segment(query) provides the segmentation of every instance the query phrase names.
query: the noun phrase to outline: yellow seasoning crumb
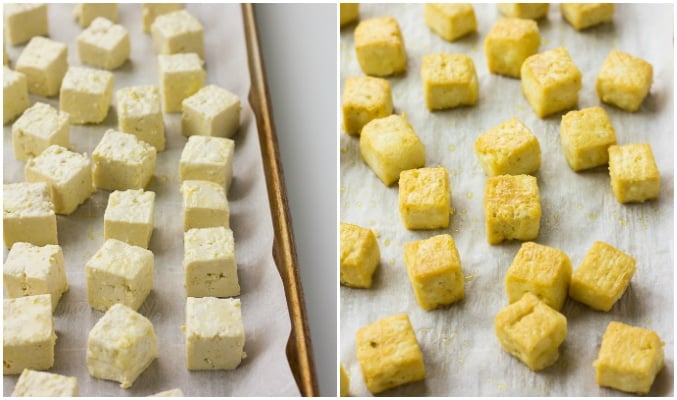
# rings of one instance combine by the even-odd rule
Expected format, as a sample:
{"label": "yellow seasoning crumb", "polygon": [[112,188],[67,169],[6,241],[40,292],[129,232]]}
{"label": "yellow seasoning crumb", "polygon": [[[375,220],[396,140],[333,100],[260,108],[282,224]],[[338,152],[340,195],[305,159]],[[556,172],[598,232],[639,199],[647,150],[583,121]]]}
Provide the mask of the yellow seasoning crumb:
{"label": "yellow seasoning crumb", "polygon": [[466,196],[468,199],[472,199],[474,197],[474,193],[472,192],[468,192],[466,195]]}
{"label": "yellow seasoning crumb", "polygon": [[465,283],[466,282],[470,282],[474,280],[474,276],[471,274],[464,276]]}
{"label": "yellow seasoning crumb", "polygon": [[386,247],[390,245],[391,243],[392,242],[388,239],[385,239],[384,242],[384,246],[386,246]]}
{"label": "yellow seasoning crumb", "polygon": [[456,150],[456,146],[452,144],[452,145],[449,146],[448,149],[450,152],[454,152]]}
{"label": "yellow seasoning crumb", "polygon": [[619,220],[619,222],[621,225],[625,227],[626,225],[627,227],[627,220],[624,218],[623,218]]}
{"label": "yellow seasoning crumb", "polygon": [[450,207],[449,215],[450,213],[450,215],[454,215],[456,211],[454,207]]}
{"label": "yellow seasoning crumb", "polygon": [[593,213],[589,213],[588,215],[588,219],[592,221],[595,221],[597,219],[597,215]]}

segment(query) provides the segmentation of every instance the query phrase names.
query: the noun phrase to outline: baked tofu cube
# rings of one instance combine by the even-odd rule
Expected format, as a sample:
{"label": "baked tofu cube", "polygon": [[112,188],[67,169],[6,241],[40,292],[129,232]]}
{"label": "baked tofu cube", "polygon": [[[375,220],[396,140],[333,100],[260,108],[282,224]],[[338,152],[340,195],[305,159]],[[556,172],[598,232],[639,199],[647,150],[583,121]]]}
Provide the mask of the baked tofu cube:
{"label": "baked tofu cube", "polygon": [[126,28],[102,17],[97,17],[77,38],[77,49],[79,58],[83,63],[109,70],[115,69],[123,65],[130,55],[131,50],[129,34]]}
{"label": "baked tofu cube", "polygon": [[5,245],[9,247],[18,242],[28,242],[38,246],[43,246],[49,244],[58,244],[57,231],[57,222],[49,184],[42,182],[31,183],[27,182],[3,184],[3,233]]}
{"label": "baked tofu cube", "polygon": [[360,226],[341,222],[340,227],[340,246],[341,250],[340,269],[340,283],[343,285],[358,288],[370,288],[372,285],[372,278],[375,271],[380,263],[380,251],[378,243],[372,230]]}
{"label": "baked tofu cube", "polygon": [[404,41],[400,29],[398,22],[392,17],[380,17],[361,21],[356,28],[354,32],[354,40],[357,59],[363,72],[368,75],[377,76],[387,76],[399,74],[405,72],[407,68],[407,58]]}
{"label": "baked tofu cube", "polygon": [[385,79],[370,77],[348,77],[346,80],[342,97],[343,127],[346,132],[351,135],[359,135],[363,126],[374,119],[386,117],[392,114],[393,110],[393,103],[390,83]]}
{"label": "baked tofu cube", "polygon": [[537,23],[531,19],[509,18],[500,18],[494,25],[487,35],[484,43],[484,47],[488,68],[491,73],[503,75],[515,78],[520,78],[522,64],[528,57],[537,53],[540,45],[540,35]]}
{"label": "baked tofu cube", "polygon": [[164,151],[166,142],[164,122],[159,91],[158,86],[148,85],[141,85],[122,88],[116,91],[117,110],[118,120],[118,129],[122,132],[133,134],[143,141],[155,147],[157,152]]}
{"label": "baked tofu cube", "polygon": [[178,388],[174,388],[176,389],[172,389],[156,393],[152,395],[147,396],[149,397],[185,397],[185,396],[182,390]]}
{"label": "baked tofu cube", "polygon": [[474,144],[474,150],[486,175],[490,177],[501,175],[533,174],[540,168],[541,160],[541,149],[537,138],[518,118],[512,118],[478,136]]}
{"label": "baked tofu cube", "polygon": [[35,371],[30,369],[25,369],[21,374],[12,393],[12,397],[75,397],[79,396],[79,388],[77,378],[51,373],[39,371]]}
{"label": "baked tofu cube", "polygon": [[3,69],[3,124],[10,122],[20,115],[29,107],[30,103],[28,93],[28,85],[26,75],[20,72],[13,71],[6,66]]}
{"label": "baked tofu cube", "polygon": [[154,224],[154,213],[155,193],[151,191],[143,191],[141,188],[136,190],[114,191],[109,195],[107,206],[104,213],[104,240],[115,239],[119,240],[131,245],[141,247],[147,250],[153,230]]}
{"label": "baked tofu cube", "polygon": [[498,3],[497,6],[500,13],[507,17],[514,18],[531,19],[536,20],[547,16],[549,9],[549,3]]}
{"label": "baked tofu cube", "polygon": [[117,3],[79,3],[75,5],[72,14],[82,28],[87,28],[96,18],[101,17],[105,18],[114,23],[118,21],[118,7]]}
{"label": "baked tofu cube", "polygon": [[141,6],[142,13],[142,17],[143,31],[146,33],[150,33],[152,24],[158,16],[180,10],[184,8],[184,4],[174,3],[143,3]]}
{"label": "baked tofu cube", "polygon": [[418,303],[422,308],[429,311],[439,307],[451,304],[464,298],[464,278],[461,267],[461,260],[453,238],[448,234],[442,234],[423,240],[406,243],[404,247],[404,260],[409,278]]}
{"label": "baked tofu cube", "polygon": [[349,396],[350,390],[350,378],[348,374],[344,368],[342,364],[340,364],[340,396],[343,397]]}
{"label": "baked tofu cube", "polygon": [[225,137],[230,138],[236,134],[240,126],[241,103],[239,97],[233,93],[215,85],[209,85],[202,88],[195,94],[183,100],[182,105],[182,117],[181,122],[182,132],[183,136],[199,135]]}
{"label": "baked tofu cube", "polygon": [[477,21],[472,4],[425,4],[424,12],[424,16],[426,24],[431,30],[442,38],[448,41],[454,41],[477,30]]}
{"label": "baked tofu cube", "polygon": [[151,26],[151,32],[154,50],[159,54],[196,53],[200,58],[204,59],[204,29],[199,20],[185,9],[180,10],[157,16]]}
{"label": "baked tofu cube", "polygon": [[510,239],[526,241],[536,239],[539,232],[541,213],[540,196],[536,178],[528,175],[502,175],[494,177],[489,177],[486,182],[484,197],[484,208],[487,239],[490,244],[500,244],[503,240]]}
{"label": "baked tofu cube", "polygon": [[402,116],[396,115],[373,120],[363,127],[360,138],[360,152],[363,160],[382,181],[388,186],[398,181],[401,172],[405,170],[423,167],[425,163],[425,150],[424,146],[407,120],[404,114]]}
{"label": "baked tofu cube", "polygon": [[570,297],[594,309],[602,311],[609,311],[626,290],[636,269],[636,262],[634,258],[620,250],[604,242],[596,241],[588,251],[578,269],[573,273],[569,290]]}
{"label": "baked tofu cube", "polygon": [[560,137],[566,160],[570,167],[575,171],[583,170],[607,164],[609,159],[608,147],[616,144],[615,130],[605,110],[600,107],[592,107],[568,112],[562,118],[560,128]]}
{"label": "baked tofu cube", "polygon": [[180,161],[180,169],[179,174],[181,182],[188,180],[201,180],[214,182],[224,187],[227,193],[231,183],[232,177],[234,150],[235,145],[233,140],[226,138],[194,135],[189,137],[181,154]]}
{"label": "baked tofu cube", "polygon": [[113,94],[114,77],[111,72],[96,69],[79,67],[70,67],[64,78],[61,86],[59,103],[61,111],[69,112],[71,124],[84,124],[93,123],[97,124],[103,122],[108,114]]}
{"label": "baked tofu cube", "polygon": [[425,100],[429,111],[454,108],[462,106],[475,106],[478,96],[478,81],[474,63],[470,57],[460,54],[439,53],[424,56],[421,69],[421,76],[423,83]]}
{"label": "baked tofu cube", "polygon": [[525,293],[532,293],[549,306],[556,310],[561,310],[567,297],[572,271],[572,265],[568,256],[561,250],[532,242],[525,242],[520,248],[506,274],[505,287],[510,304],[520,300]]}
{"label": "baked tofu cube", "polygon": [[382,319],[358,330],[356,337],[357,356],[367,388],[374,394],[405,384],[425,379],[426,373],[422,354],[409,318],[408,314],[399,314]]}
{"label": "baked tofu cube", "polygon": [[629,144],[620,146],[616,145],[609,146],[609,167],[612,189],[619,203],[640,202],[657,198],[660,190],[660,175],[650,144]]}
{"label": "baked tofu cube", "polygon": [[614,13],[615,7],[613,3],[591,3],[587,4],[581,3],[564,3],[560,5],[560,10],[563,17],[568,22],[577,30],[581,30],[604,23],[611,22]]}
{"label": "baked tofu cube", "polygon": [[340,27],[343,27],[352,23],[359,19],[359,3],[340,3]]}
{"label": "baked tofu cube", "polygon": [[67,148],[70,143],[70,136],[69,113],[61,112],[47,104],[38,102],[25,111],[22,115],[12,126],[12,142],[15,158],[18,160],[25,161],[32,157],[36,157],[49,146],[55,144]]}
{"label": "baked tofu cube", "polygon": [[612,50],[605,60],[596,80],[596,91],[601,101],[631,112],[637,111],[648,94],[653,82],[653,68],[651,64],[641,58],[635,57],[627,53],[616,50]]}
{"label": "baked tofu cube", "polygon": [[149,144],[140,140],[134,135],[108,129],[93,151],[92,156],[94,163],[94,167],[92,172],[94,184],[98,188],[109,190],[143,189],[148,185],[154,173],[157,156],[155,148]]}
{"label": "baked tofu cube", "polygon": [[232,230],[222,227],[196,228],[184,232],[184,259],[183,263],[185,275],[185,284],[187,297],[231,297],[240,295],[240,288],[238,279],[234,237]]}
{"label": "baked tofu cube", "polygon": [[648,394],[655,378],[664,365],[664,344],[657,333],[648,329],[628,325],[611,320],[604,334],[598,356],[593,365],[596,371],[596,380],[599,385],[631,393]]}
{"label": "baked tofu cube", "polygon": [[401,171],[399,183],[399,210],[402,221],[407,229],[430,229],[447,228],[449,224],[451,193],[448,172],[443,166],[434,168],[424,168]]}
{"label": "baked tofu cube", "polygon": [[197,180],[186,180],[181,183],[180,190],[183,202],[184,232],[194,228],[205,228],[222,226],[226,228],[230,228],[229,222],[230,210],[224,187],[214,182]]}
{"label": "baked tofu cube", "polygon": [[12,3],[4,4],[4,38],[10,45],[15,46],[27,42],[32,38],[36,36],[47,36],[49,29],[48,11],[46,4]]}
{"label": "baked tofu cube", "polygon": [[182,101],[191,96],[197,92],[203,87],[206,73],[203,67],[203,62],[197,54],[193,53],[181,53],[177,54],[160,54],[158,57],[158,67],[160,79],[160,91],[163,109],[165,113],[182,112]]}
{"label": "baked tofu cube", "polygon": [[577,107],[578,101],[578,93],[582,86],[582,78],[581,73],[565,48],[561,47],[536,54],[529,57],[522,63],[520,76],[521,80],[522,92],[530,105],[538,116],[542,118],[557,112]]}
{"label": "baked tofu cube", "polygon": [[19,57],[16,62],[15,69],[20,72],[26,75],[29,92],[38,95],[48,97],[54,96],[58,94],[68,68],[67,57],[67,46],[63,43],[42,37],[38,36],[30,40]]}

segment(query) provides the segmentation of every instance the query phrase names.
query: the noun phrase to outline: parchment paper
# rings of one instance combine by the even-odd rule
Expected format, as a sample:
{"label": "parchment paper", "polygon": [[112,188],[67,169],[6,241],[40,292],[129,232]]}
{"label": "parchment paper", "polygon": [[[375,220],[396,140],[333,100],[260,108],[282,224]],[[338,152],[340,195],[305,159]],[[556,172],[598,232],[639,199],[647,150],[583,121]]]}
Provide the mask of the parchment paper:
{"label": "parchment paper", "polygon": [[[128,390],[121,389],[118,383],[91,378],[85,366],[87,334],[103,313],[90,308],[87,301],[84,265],[103,243],[103,216],[109,192],[99,190],[71,216],[57,216],[59,240],[64,252],[70,289],[62,298],[55,312],[55,324],[58,337],[55,350],[55,366],[49,371],[78,377],[81,396],[143,396],[178,387],[188,396],[296,396],[300,395],[284,352],[290,331],[290,322],[281,280],[272,258],[273,231],[255,119],[248,101],[250,82],[241,9],[239,4],[203,5],[189,4],[185,7],[200,20],[205,28],[207,84],[216,84],[237,94],[242,100],[242,126],[235,138],[234,179],[228,195],[231,213],[231,228],[234,232],[246,339],[245,350],[247,357],[235,371],[191,371],[186,370],[184,336],[180,328],[185,322],[185,295],[184,291],[182,205],[179,190],[178,165],[181,152],[187,139],[181,135],[180,113],[165,115],[167,149],[159,154],[154,178],[147,189],[156,192],[155,227],[149,247],[155,255],[154,289],[138,311],[152,321],[158,338],[159,356]],[[150,35],[143,34],[140,4],[119,4],[119,22],[129,30],[132,41],[131,60],[115,72],[115,89],[138,84],[158,84],[157,62]],[[69,45],[69,65],[80,65],[74,40],[81,30],[71,15],[73,5],[49,4],[50,36]],[[90,155],[106,130],[117,126],[116,112],[113,106],[103,125],[71,126],[72,149]],[[4,183],[24,181],[23,163],[14,159],[10,139],[10,124],[4,127]],[[10,395],[15,385],[17,376],[5,376],[3,394]],[[23,47],[7,47],[13,65]],[[31,102],[46,101],[42,97],[31,96]],[[58,97],[47,101],[58,108]]]}
{"label": "parchment paper", "polygon": [[[579,108],[601,104],[593,88],[596,76],[610,50],[616,48],[648,60],[654,66],[654,84],[640,111],[633,114],[605,105],[615,128],[619,144],[650,142],[661,174],[661,188],[658,200],[632,205],[620,205],[612,194],[607,167],[576,173],[567,166],[559,140],[560,114],[542,120],[537,117],[521,94],[520,81],[488,73],[483,47],[484,38],[499,15],[494,4],[475,4],[479,32],[450,44],[431,32],[423,21],[423,5],[361,4],[361,19],[389,15],[398,19],[404,36],[408,58],[408,73],[391,79],[396,114],[404,112],[426,147],[427,166],[445,166],[450,173],[454,213],[449,229],[430,231],[406,231],[400,219],[397,203],[398,186],[386,187],[359,158],[359,139],[341,133],[341,220],[377,230],[382,257],[372,290],[359,290],[341,286],[340,331],[340,360],[351,374],[351,394],[369,396],[355,354],[355,331],[382,318],[399,312],[409,314],[424,356],[427,374],[426,380],[397,388],[383,394],[453,396],[491,395],[568,396],[610,396],[624,393],[598,387],[592,362],[596,359],[603,333],[611,320],[654,329],[665,343],[665,368],[658,374],[650,395],[672,396],[674,367],[673,298],[673,5],[617,5],[613,23],[577,33],[562,17],[557,6],[552,4],[548,17],[538,23],[543,40],[539,51],[566,46],[583,75],[583,87],[579,95]],[[504,287],[505,273],[521,244],[514,241],[491,247],[486,241],[482,201],[486,179],[472,148],[476,136],[512,117],[518,117],[538,136],[543,156],[538,178],[543,214],[537,242],[564,250],[576,269],[594,240],[606,241],[637,258],[637,270],[626,293],[609,313],[597,312],[569,299],[562,310],[568,321],[568,334],[556,364],[537,374],[501,349],[493,331],[494,315],[508,303]],[[403,243],[449,232],[457,243],[466,280],[464,300],[447,308],[426,312],[417,305],[403,264]],[[425,107],[420,76],[422,55],[441,52],[470,54],[479,74],[479,102],[473,107],[430,113]],[[341,91],[347,76],[362,75],[354,53],[353,26],[341,30]]]}

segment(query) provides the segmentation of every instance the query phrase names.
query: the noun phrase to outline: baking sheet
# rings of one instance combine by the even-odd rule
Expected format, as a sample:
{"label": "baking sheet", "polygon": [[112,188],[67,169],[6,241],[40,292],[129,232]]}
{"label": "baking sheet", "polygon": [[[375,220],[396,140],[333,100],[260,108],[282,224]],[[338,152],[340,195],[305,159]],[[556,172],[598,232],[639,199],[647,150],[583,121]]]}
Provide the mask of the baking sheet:
{"label": "baking sheet", "polygon": [[[155,254],[154,289],[138,311],[153,322],[158,339],[159,356],[128,390],[121,389],[118,383],[90,378],[85,365],[87,334],[103,313],[93,310],[87,304],[84,265],[103,243],[103,216],[109,192],[99,190],[71,216],[58,216],[59,240],[64,252],[70,289],[62,298],[55,312],[57,338],[54,372],[77,377],[82,396],[143,396],[178,387],[188,396],[298,396],[300,392],[293,378],[285,352],[291,327],[282,282],[272,257],[273,231],[255,118],[247,101],[250,87],[250,80],[241,8],[239,4],[214,5],[189,4],[185,7],[200,20],[205,28],[207,84],[217,84],[237,94],[242,100],[242,126],[235,138],[234,179],[229,192],[231,227],[234,232],[246,339],[245,350],[247,357],[235,371],[188,371],[185,367],[184,336],[179,327],[184,324],[185,292],[183,285],[183,235],[178,173],[178,161],[186,139],[181,134],[179,113],[165,115],[167,149],[159,154],[154,178],[147,190],[156,191],[155,228],[149,247]],[[119,22],[129,30],[132,41],[131,60],[115,72],[115,89],[132,85],[158,83],[156,57],[150,36],[142,33],[140,4],[119,4]],[[69,45],[69,65],[80,65],[74,40],[81,30],[70,15],[73,5],[49,4],[50,37]],[[71,126],[72,150],[90,154],[106,130],[118,125],[114,106],[104,123],[97,126]],[[23,181],[23,164],[13,158],[10,139],[10,125],[4,127],[4,183]],[[4,376],[3,394],[10,395],[15,385],[17,376]],[[13,65],[23,47],[7,47]],[[31,95],[32,103],[46,99]],[[54,106],[58,106],[58,98],[46,101]]]}
{"label": "baking sheet", "polygon": [[[673,5],[617,5],[613,23],[578,33],[563,20],[557,6],[552,4],[548,17],[538,23],[542,38],[541,51],[565,45],[584,76],[578,102],[581,108],[600,104],[593,86],[600,66],[613,47],[646,59],[654,66],[654,84],[639,113],[628,113],[606,105],[620,144],[650,142],[661,174],[660,198],[642,204],[620,205],[611,190],[606,166],[575,174],[567,165],[558,139],[561,114],[539,120],[521,94],[519,80],[488,74],[483,48],[484,38],[499,15],[494,4],[474,4],[479,31],[450,44],[432,33],[423,22],[423,5],[361,4],[360,19],[393,15],[401,26],[408,57],[408,73],[390,78],[396,114],[405,112],[426,148],[427,166],[445,166],[450,174],[454,213],[448,230],[407,231],[401,222],[397,206],[398,186],[386,187],[359,158],[359,139],[340,133],[340,220],[371,228],[377,231],[382,260],[372,290],[340,288],[340,359],[351,376],[351,395],[369,396],[355,354],[355,334],[359,328],[395,313],[408,313],[422,349],[427,372],[426,380],[387,391],[388,395],[472,396],[477,395],[510,396],[616,396],[624,393],[598,387],[592,365],[608,322],[615,320],[656,330],[665,343],[665,366],[659,373],[649,394],[657,396],[673,396],[674,352],[673,155]],[[564,250],[576,269],[593,241],[603,240],[635,256],[638,268],[627,291],[609,313],[597,312],[569,299],[562,310],[568,321],[568,335],[562,347],[559,360],[546,370],[536,373],[502,350],[493,332],[493,316],[508,303],[503,284],[506,272],[521,243],[514,241],[491,247],[486,241],[482,206],[485,177],[472,148],[475,138],[481,133],[512,117],[518,117],[538,136],[543,156],[538,178],[543,212],[538,242]],[[442,233],[452,234],[460,253],[465,278],[465,299],[447,308],[426,312],[417,305],[403,265],[403,243]],[[466,53],[474,60],[479,80],[479,100],[477,106],[431,113],[425,108],[420,77],[421,56],[435,52]],[[354,56],[353,25],[341,30],[340,49],[341,91],[347,76],[363,75]]]}

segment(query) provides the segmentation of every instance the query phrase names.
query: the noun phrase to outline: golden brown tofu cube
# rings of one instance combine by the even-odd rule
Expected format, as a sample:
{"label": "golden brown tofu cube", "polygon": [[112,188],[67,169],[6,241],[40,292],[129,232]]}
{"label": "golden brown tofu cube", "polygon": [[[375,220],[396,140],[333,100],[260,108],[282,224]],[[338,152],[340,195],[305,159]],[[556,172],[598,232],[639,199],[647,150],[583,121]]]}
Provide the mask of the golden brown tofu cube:
{"label": "golden brown tofu cube", "polygon": [[427,26],[435,33],[447,41],[453,41],[477,30],[477,22],[472,4],[425,4],[424,11],[424,16]]}
{"label": "golden brown tofu cube", "polygon": [[356,21],[359,19],[359,3],[340,3],[340,27],[343,27]]}
{"label": "golden brown tofu cube", "polygon": [[372,278],[374,273],[380,262],[380,250],[374,234],[371,230],[356,225],[341,222],[340,227],[340,246],[341,250],[340,269],[340,281],[342,285],[358,288],[370,288],[372,285]]}
{"label": "golden brown tofu cube", "polygon": [[610,3],[590,3],[586,4],[582,3],[565,3],[560,5],[560,10],[563,17],[568,22],[577,30],[581,30],[604,23],[611,21],[615,10],[614,4]]}
{"label": "golden brown tofu cube", "polygon": [[343,126],[346,133],[353,135],[360,135],[361,128],[373,119],[386,117],[392,114],[393,106],[391,86],[389,82],[385,79],[370,77],[350,77],[346,79],[342,98]]}
{"label": "golden brown tofu cube", "polygon": [[608,147],[616,144],[616,137],[615,130],[605,110],[600,107],[591,107],[566,113],[562,118],[560,128],[560,139],[568,165],[575,171],[583,170],[607,164],[609,159]]}
{"label": "golden brown tofu cube", "polygon": [[537,23],[531,19],[509,18],[500,18],[494,25],[487,35],[484,43],[484,47],[488,68],[491,73],[503,75],[516,78],[520,78],[522,64],[528,57],[537,53],[540,45],[540,35]]}
{"label": "golden brown tofu cube", "polygon": [[407,229],[428,229],[447,228],[449,225],[451,194],[448,172],[445,167],[424,168],[401,171],[399,185],[399,210],[402,221]]}
{"label": "golden brown tofu cube", "polygon": [[649,92],[653,81],[653,68],[651,64],[641,58],[635,57],[627,53],[616,50],[612,50],[606,58],[598,75],[596,82],[596,91],[601,101],[618,107],[624,110],[633,112],[638,110]]}
{"label": "golden brown tofu cube", "polygon": [[660,175],[650,144],[628,144],[623,146],[614,145],[609,147],[609,167],[612,189],[619,203],[640,202],[657,198],[660,190]]}
{"label": "golden brown tofu cube", "polygon": [[387,76],[399,74],[405,72],[407,68],[407,59],[405,45],[398,22],[393,17],[379,17],[361,21],[356,28],[354,32],[354,40],[357,59],[363,72],[368,75],[377,76]]}
{"label": "golden brown tofu cube", "polygon": [[507,239],[514,239],[523,241],[536,239],[539,231],[541,214],[540,195],[536,178],[528,175],[503,175],[488,178],[485,185],[484,202],[485,223],[488,243],[493,244],[498,244]]}
{"label": "golden brown tofu cube", "polygon": [[507,17],[529,19],[539,19],[547,16],[549,9],[549,3],[498,3],[497,5],[498,9],[503,15]]}
{"label": "golden brown tofu cube", "polygon": [[537,138],[518,118],[512,118],[487,131],[479,136],[474,143],[474,149],[486,176],[530,174],[535,173],[541,166],[541,149]]}
{"label": "golden brown tofu cube", "polygon": [[460,54],[438,53],[424,56],[421,69],[421,75],[426,103],[429,110],[437,110],[454,108],[462,106],[472,106],[476,104],[478,96],[478,81],[474,63],[470,57]]}
{"label": "golden brown tofu cube", "polygon": [[342,364],[340,364],[340,396],[343,397],[349,396],[350,390],[350,378],[346,371],[345,370]]}

